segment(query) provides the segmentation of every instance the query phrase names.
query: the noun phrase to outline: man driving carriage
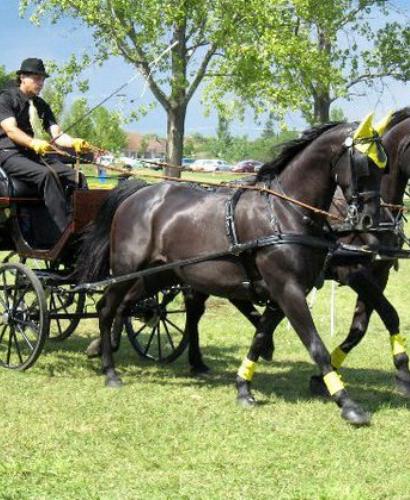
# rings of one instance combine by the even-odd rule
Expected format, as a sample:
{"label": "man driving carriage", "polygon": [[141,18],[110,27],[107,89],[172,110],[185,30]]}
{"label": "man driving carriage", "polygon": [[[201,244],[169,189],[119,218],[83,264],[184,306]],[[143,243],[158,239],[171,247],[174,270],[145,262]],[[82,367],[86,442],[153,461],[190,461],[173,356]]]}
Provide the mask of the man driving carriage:
{"label": "man driving carriage", "polygon": [[89,146],[85,140],[72,137],[61,130],[49,105],[39,95],[48,76],[42,60],[35,58],[28,58],[23,61],[20,68],[17,72],[17,85],[8,88],[0,92],[0,166],[11,176],[33,186],[44,199],[47,210],[61,233],[69,223],[70,211],[65,195],[66,190],[77,187],[78,183],[85,185],[83,178],[78,181],[76,171],[70,167],[55,159],[48,159],[44,157],[45,153],[53,151],[52,145],[46,141],[34,137],[33,125],[36,115],[41,119],[44,129],[52,136],[52,141],[56,146],[72,148],[78,153],[89,150]]}

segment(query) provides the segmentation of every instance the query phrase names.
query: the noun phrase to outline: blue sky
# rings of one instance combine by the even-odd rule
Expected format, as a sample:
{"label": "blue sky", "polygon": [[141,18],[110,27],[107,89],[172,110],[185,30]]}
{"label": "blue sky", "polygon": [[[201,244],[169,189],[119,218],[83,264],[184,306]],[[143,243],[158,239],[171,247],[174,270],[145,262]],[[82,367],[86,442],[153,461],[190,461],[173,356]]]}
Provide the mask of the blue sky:
{"label": "blue sky", "polygon": [[[39,27],[33,26],[27,18],[21,19],[18,15],[19,0],[0,0],[0,17],[1,21],[0,38],[0,65],[4,65],[7,71],[18,69],[21,61],[27,57],[40,57],[46,60],[55,60],[60,63],[68,59],[71,53],[94,52],[94,43],[88,30],[72,20],[67,20],[54,25],[44,23]],[[349,120],[359,120],[370,111],[375,110],[377,117],[383,116],[387,111],[409,105],[409,85],[386,80],[383,95],[367,90],[352,102],[338,100],[336,105],[341,107]],[[94,105],[131,78],[135,73],[135,69],[120,59],[112,58],[102,67],[92,68],[87,75],[90,81],[90,92],[86,96],[90,105]],[[210,135],[214,133],[217,120],[215,114],[205,118],[200,100],[200,93],[196,93],[188,108],[185,133],[199,132]],[[165,137],[166,131],[166,115],[158,104],[155,109],[139,121],[128,124],[127,129],[148,133],[156,133]],[[234,122],[231,127],[233,133],[237,135],[246,134],[251,137],[258,136],[263,125],[254,122],[252,113],[250,111],[244,123]],[[148,103],[153,101],[148,89],[141,98],[144,86],[142,79],[138,76],[124,92],[137,103]],[[396,0],[392,2],[397,8],[396,17],[410,21],[410,0]],[[287,121],[290,127],[300,129],[306,125],[297,114],[289,114]],[[124,108],[131,105],[121,97],[114,97],[110,102],[110,106]],[[379,23],[376,18],[373,23]]]}

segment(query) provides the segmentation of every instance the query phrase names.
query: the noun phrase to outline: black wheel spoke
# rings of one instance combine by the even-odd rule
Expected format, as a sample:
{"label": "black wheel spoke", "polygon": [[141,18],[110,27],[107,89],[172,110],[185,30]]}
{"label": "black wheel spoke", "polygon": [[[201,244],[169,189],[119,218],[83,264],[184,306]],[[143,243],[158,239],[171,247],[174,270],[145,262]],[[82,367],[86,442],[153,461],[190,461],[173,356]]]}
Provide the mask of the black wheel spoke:
{"label": "black wheel spoke", "polygon": [[158,354],[158,358],[160,362],[162,359],[161,339],[161,335],[160,322],[158,322],[157,327],[157,336]]}
{"label": "black wheel spoke", "polygon": [[2,299],[4,298],[0,296],[0,303],[6,311],[9,309],[9,304],[8,304]]}
{"label": "black wheel spoke", "polygon": [[154,326],[151,333],[147,344],[145,348],[144,352],[145,356],[148,352],[153,339],[156,331],[156,326]]}
{"label": "black wheel spoke", "polygon": [[14,342],[16,349],[16,351],[20,361],[20,363],[23,363],[23,359],[21,353],[18,341],[15,330],[13,330],[13,334]]}
{"label": "black wheel spoke", "polygon": [[29,290],[30,289],[29,285],[26,285],[18,299],[17,301],[17,289],[16,287],[16,292],[13,298],[13,311],[17,311],[16,310],[19,306],[24,298],[26,294]]}
{"label": "black wheel spoke", "polygon": [[34,347],[27,336],[26,335],[23,329],[20,329],[22,328],[18,326],[18,330],[21,335],[24,339],[26,343],[32,352],[34,349]]}
{"label": "black wheel spoke", "polygon": [[7,362],[8,366],[10,364],[11,350],[12,340],[13,330],[14,329],[10,328],[9,333],[8,347],[7,356]]}
{"label": "black wheel spoke", "polygon": [[179,310],[175,310],[167,311],[167,315],[172,314],[185,314],[186,312],[186,310],[185,309],[181,309]]}
{"label": "black wheel spoke", "polygon": [[134,340],[146,327],[150,326],[146,323],[144,323],[138,330],[138,331],[133,334]]}
{"label": "black wheel spoke", "polygon": [[4,325],[2,330],[0,334],[0,343],[2,342],[4,334],[6,331],[8,327],[7,323],[6,325]]}
{"label": "black wheel spoke", "polygon": [[183,335],[184,334],[184,330],[183,330],[177,325],[171,321],[167,318],[165,318],[165,321],[175,328],[177,330]]}
{"label": "black wheel spoke", "polygon": [[[69,313],[69,311],[68,309],[69,305],[67,306],[66,302],[62,300],[62,296],[61,298],[60,294],[56,294],[56,297],[58,301],[60,304],[60,311],[62,308],[64,312]],[[58,310],[56,306],[56,311]]]}
{"label": "black wheel spoke", "polygon": [[163,324],[166,334],[166,335],[171,346],[172,350],[175,350],[175,347],[171,336],[167,325],[165,320],[162,320]]}

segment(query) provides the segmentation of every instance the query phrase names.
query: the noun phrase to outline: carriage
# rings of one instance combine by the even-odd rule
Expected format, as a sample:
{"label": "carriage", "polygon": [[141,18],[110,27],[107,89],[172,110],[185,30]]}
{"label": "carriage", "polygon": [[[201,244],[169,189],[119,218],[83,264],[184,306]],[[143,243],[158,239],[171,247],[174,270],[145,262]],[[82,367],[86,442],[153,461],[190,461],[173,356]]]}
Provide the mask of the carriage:
{"label": "carriage", "polygon": [[[24,370],[32,366],[40,355],[47,340],[60,341],[69,337],[75,330],[81,319],[98,317],[95,307],[96,299],[101,290],[76,290],[77,283],[71,278],[75,267],[75,259],[83,230],[94,218],[109,193],[109,189],[79,189],[71,193],[72,221],[62,235],[58,234],[41,197],[27,184],[7,176],[0,168],[0,250],[3,256],[0,266],[0,364],[4,367],[17,370]],[[181,355],[189,342],[185,331],[185,312],[182,297],[184,291],[182,286],[173,286],[155,293],[136,304],[125,320],[124,327],[132,346],[140,356],[160,362],[169,362]],[[73,162],[68,157],[65,162]]]}

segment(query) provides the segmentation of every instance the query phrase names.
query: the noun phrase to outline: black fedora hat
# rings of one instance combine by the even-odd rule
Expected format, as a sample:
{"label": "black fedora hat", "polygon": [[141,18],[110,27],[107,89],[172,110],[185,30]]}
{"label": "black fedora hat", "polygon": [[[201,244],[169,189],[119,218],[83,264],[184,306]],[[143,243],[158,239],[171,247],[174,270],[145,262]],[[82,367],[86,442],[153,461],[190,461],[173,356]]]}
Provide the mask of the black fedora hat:
{"label": "black fedora hat", "polygon": [[17,76],[23,73],[31,74],[36,74],[41,75],[47,78],[49,75],[46,73],[44,64],[41,59],[33,58],[26,58],[21,64],[20,69],[16,72]]}

